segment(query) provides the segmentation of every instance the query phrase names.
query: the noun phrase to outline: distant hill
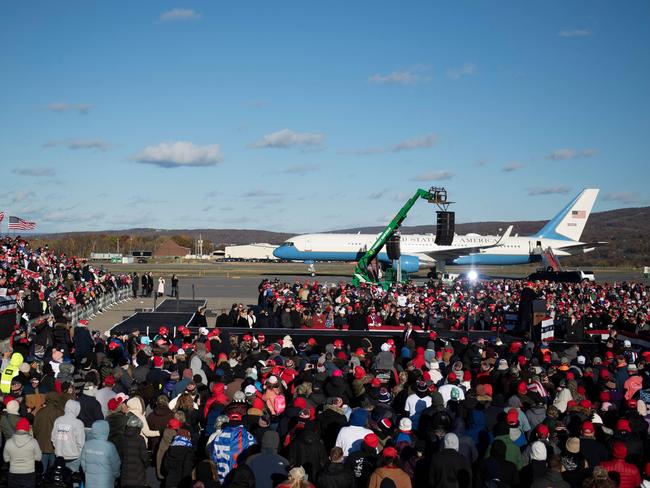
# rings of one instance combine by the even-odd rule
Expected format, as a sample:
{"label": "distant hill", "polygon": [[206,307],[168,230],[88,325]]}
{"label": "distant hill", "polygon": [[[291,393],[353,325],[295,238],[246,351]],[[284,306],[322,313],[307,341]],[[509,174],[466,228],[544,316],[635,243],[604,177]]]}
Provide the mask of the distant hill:
{"label": "distant hill", "polygon": [[[201,235],[204,241],[208,243],[207,250],[211,250],[213,242],[215,248],[222,248],[227,244],[245,244],[255,242],[265,242],[278,245],[297,233],[285,233],[260,230],[238,229],[168,229],[132,228],[134,229],[46,234],[35,236],[38,243],[47,242],[52,246],[70,254],[87,255],[91,252],[101,252],[116,251],[118,239],[122,250],[137,249],[152,250],[164,240],[172,238],[180,244],[192,247],[192,242]],[[565,260],[568,264],[603,266],[639,266],[650,265],[650,207],[619,209],[591,214],[582,239],[584,241],[604,241],[610,243],[589,254]],[[527,221],[505,222],[486,222],[456,224],[456,233],[463,234],[472,232],[482,234],[497,234],[504,231],[509,225],[514,225],[513,234],[525,235],[538,231],[547,221]],[[435,225],[424,226],[403,226],[402,233],[435,233]],[[384,227],[378,226],[337,230],[328,232],[371,233],[379,233]]]}

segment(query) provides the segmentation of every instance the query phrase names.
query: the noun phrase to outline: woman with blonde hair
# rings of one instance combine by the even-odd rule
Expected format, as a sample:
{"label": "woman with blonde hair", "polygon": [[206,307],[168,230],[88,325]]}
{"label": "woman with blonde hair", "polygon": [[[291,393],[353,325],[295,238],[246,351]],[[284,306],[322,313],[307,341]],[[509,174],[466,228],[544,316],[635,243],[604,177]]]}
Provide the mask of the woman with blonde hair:
{"label": "woman with blonde hair", "polygon": [[281,483],[277,488],[315,488],[315,486],[306,479],[307,477],[305,470],[301,467],[295,467],[290,470],[288,475],[288,479]]}

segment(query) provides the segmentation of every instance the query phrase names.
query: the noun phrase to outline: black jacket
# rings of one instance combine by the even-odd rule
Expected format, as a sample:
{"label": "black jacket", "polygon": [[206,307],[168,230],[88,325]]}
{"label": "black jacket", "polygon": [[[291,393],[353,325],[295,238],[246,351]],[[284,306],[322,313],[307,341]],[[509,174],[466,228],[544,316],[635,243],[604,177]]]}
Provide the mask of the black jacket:
{"label": "black jacket", "polygon": [[472,486],[472,470],[469,461],[455,450],[445,448],[431,457],[429,483],[432,488],[468,488]]}
{"label": "black jacket", "polygon": [[172,446],[169,447],[164,456],[162,470],[165,475],[166,480],[165,485],[166,488],[190,488],[192,483],[191,477],[194,459],[194,454],[192,448],[183,446]]}
{"label": "black jacket", "polygon": [[308,475],[309,479],[314,479],[315,474],[323,467],[328,458],[326,450],[320,437],[316,432],[311,429],[305,429],[296,435],[294,439],[290,444],[288,455],[288,460],[292,466],[302,466]]}
{"label": "black jacket", "polygon": [[378,455],[375,449],[370,447],[366,444],[362,442],[360,450],[349,454],[346,463],[352,470],[355,480],[355,486],[362,488],[367,487],[371,476],[378,464]]}
{"label": "black jacket", "polygon": [[83,394],[76,399],[80,403],[81,409],[78,418],[84,423],[84,427],[91,428],[94,421],[104,419],[100,403],[93,397]]}
{"label": "black jacket", "polygon": [[352,470],[346,465],[342,463],[334,463],[330,462],[316,475],[316,485],[320,488],[353,488],[355,480]]}
{"label": "black jacket", "polygon": [[318,416],[318,420],[321,434],[325,445],[328,450],[334,447],[338,434],[341,428],[347,425],[347,419],[345,415],[334,410],[326,407],[323,412],[323,413]]}
{"label": "black jacket", "polygon": [[148,454],[144,439],[140,434],[140,429],[132,427],[127,427],[125,431],[118,451],[122,460],[121,471],[121,482],[122,486],[145,486],[147,482],[146,470],[148,465]]}

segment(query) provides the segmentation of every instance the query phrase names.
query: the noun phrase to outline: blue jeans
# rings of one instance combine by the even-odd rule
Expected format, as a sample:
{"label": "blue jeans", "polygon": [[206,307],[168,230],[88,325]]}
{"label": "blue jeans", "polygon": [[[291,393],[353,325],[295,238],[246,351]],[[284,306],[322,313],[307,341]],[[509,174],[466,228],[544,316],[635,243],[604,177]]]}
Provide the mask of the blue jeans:
{"label": "blue jeans", "polygon": [[49,467],[53,465],[56,457],[54,453],[44,453],[43,452],[41,461],[42,465],[42,472],[45,473]]}

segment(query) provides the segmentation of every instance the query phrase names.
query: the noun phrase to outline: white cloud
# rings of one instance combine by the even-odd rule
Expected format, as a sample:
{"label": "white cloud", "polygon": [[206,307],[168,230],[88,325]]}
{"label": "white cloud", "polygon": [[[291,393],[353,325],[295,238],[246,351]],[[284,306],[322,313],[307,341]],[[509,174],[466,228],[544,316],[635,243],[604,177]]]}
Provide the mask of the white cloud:
{"label": "white cloud", "polygon": [[34,198],[36,194],[32,191],[24,191],[16,191],[11,194],[7,195],[9,198],[9,204],[15,204],[25,202]]}
{"label": "white cloud", "polygon": [[316,164],[299,164],[297,165],[293,165],[286,168],[282,173],[287,174],[303,175],[309,173],[316,172],[320,170],[320,166]]}
{"label": "white cloud", "polygon": [[262,198],[267,199],[280,197],[284,194],[281,193],[268,191],[267,189],[256,189],[250,190],[241,194],[242,197],[249,198]]}
{"label": "white cloud", "polygon": [[155,165],[164,168],[187,167],[187,166],[198,167],[214,166],[223,160],[219,145],[215,144],[199,146],[187,141],[176,141],[174,142],[163,142],[159,144],[145,147],[142,151],[133,157],[132,159],[140,163]]}
{"label": "white cloud", "polygon": [[363,155],[380,154],[382,153],[397,152],[429,148],[433,146],[437,140],[437,136],[432,133],[422,136],[410,138],[389,146],[381,147],[374,147],[347,152],[348,154]]}
{"label": "white cloud", "polygon": [[94,149],[104,151],[110,148],[110,144],[102,140],[96,139],[67,139],[63,140],[58,140],[46,142],[42,147],[49,148],[62,146],[72,150],[85,149]]}
{"label": "white cloud", "polygon": [[431,77],[421,73],[426,67],[417,67],[410,69],[390,72],[385,74],[377,73],[374,74],[368,78],[368,82],[375,84],[413,85],[418,83],[422,83],[430,81]]}
{"label": "white cloud", "polygon": [[567,186],[557,186],[555,187],[531,187],[527,189],[529,196],[537,196],[557,194],[567,194],[572,189]]}
{"label": "white cloud", "polygon": [[441,171],[433,171],[419,174],[412,178],[413,181],[418,181],[422,182],[431,181],[439,181],[452,179],[455,175],[454,173],[446,170]]}
{"label": "white cloud", "polygon": [[200,19],[201,15],[191,9],[176,8],[165,12],[160,15],[160,21],[164,22],[177,21],[195,20]]}
{"label": "white cloud", "polygon": [[446,73],[449,78],[456,80],[462,77],[467,76],[472,76],[476,74],[478,70],[474,63],[465,63],[458,67],[448,69]]}
{"label": "white cloud", "polygon": [[616,202],[624,204],[639,204],[643,201],[640,197],[637,192],[609,192],[604,195],[603,198],[604,201]]}
{"label": "white cloud", "polygon": [[561,148],[556,150],[545,156],[545,159],[558,161],[561,160],[567,160],[581,158],[586,158],[594,156],[596,152],[592,149],[577,150],[570,148]]}
{"label": "white cloud", "polygon": [[36,177],[51,177],[55,176],[56,172],[53,168],[16,168],[12,170],[13,173],[21,176]]}
{"label": "white cloud", "polygon": [[74,111],[78,112],[79,114],[86,115],[94,106],[90,104],[73,104],[58,102],[54,103],[50,103],[47,108],[51,111],[60,113]]}
{"label": "white cloud", "polygon": [[591,36],[591,31],[584,29],[577,29],[575,30],[567,30],[558,32],[558,36],[561,37],[567,38],[580,37],[586,37]]}
{"label": "white cloud", "polygon": [[258,141],[249,146],[253,148],[283,148],[283,149],[295,147],[318,147],[323,145],[325,138],[324,134],[316,133],[300,133],[286,128],[281,130],[264,136]]}
{"label": "white cloud", "polygon": [[503,167],[502,170],[504,172],[513,172],[521,169],[525,167],[525,165],[521,163],[518,162],[514,162],[510,164]]}

